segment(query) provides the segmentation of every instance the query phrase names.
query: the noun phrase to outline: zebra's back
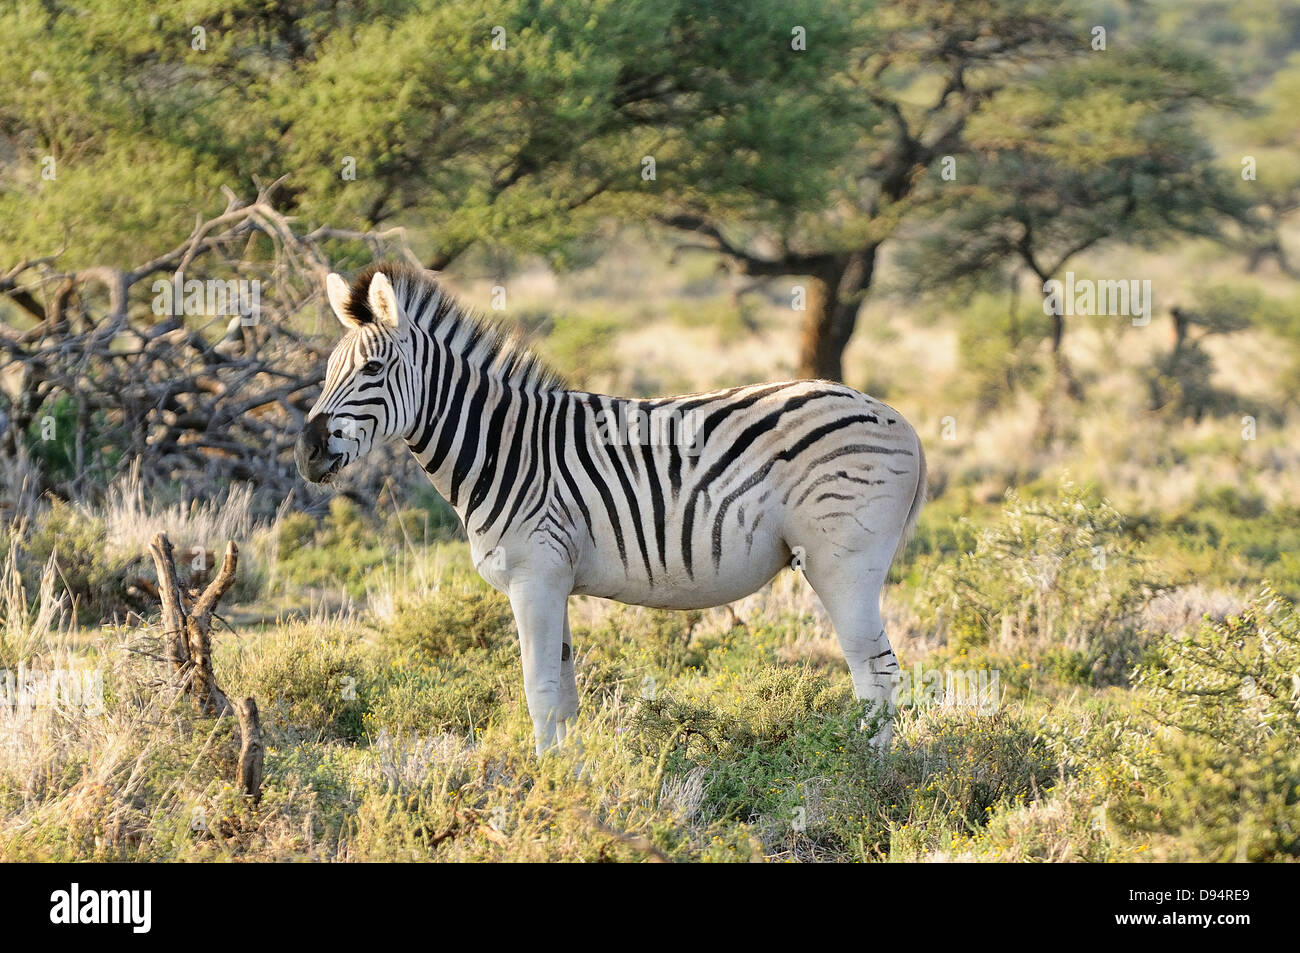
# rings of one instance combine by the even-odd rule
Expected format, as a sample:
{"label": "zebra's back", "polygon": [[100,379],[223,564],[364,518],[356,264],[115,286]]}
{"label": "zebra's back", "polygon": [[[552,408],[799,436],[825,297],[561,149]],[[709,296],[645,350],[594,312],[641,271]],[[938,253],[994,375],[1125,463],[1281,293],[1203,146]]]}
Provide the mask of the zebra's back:
{"label": "zebra's back", "polygon": [[886,569],[915,512],[923,459],[915,431],[895,410],[845,385],[822,381],[788,381],[664,399],[632,400],[568,391],[566,410],[573,423],[571,446],[559,448],[557,489],[568,512],[575,513],[575,591],[633,603],[675,608],[712,606],[744,597],[764,584],[796,554],[816,553],[818,559],[837,559],[839,554],[875,553]]}

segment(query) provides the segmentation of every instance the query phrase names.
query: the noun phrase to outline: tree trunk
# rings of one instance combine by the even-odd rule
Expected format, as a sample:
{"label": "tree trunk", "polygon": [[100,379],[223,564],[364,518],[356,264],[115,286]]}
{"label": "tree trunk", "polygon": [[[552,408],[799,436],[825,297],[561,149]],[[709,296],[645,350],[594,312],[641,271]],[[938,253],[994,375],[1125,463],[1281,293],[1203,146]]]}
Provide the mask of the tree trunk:
{"label": "tree trunk", "polygon": [[1188,337],[1190,322],[1188,315],[1177,307],[1173,307],[1170,311],[1172,326],[1171,366],[1176,363],[1182,352]]}
{"label": "tree trunk", "polygon": [[1065,326],[1064,315],[1054,313],[1052,328],[1052,347],[1053,371],[1056,378],[1052,389],[1074,402],[1081,402],[1084,396],[1082,386],[1076,377],[1063,349],[1063,341]]}
{"label": "tree trunk", "polygon": [[1082,386],[1076,377],[1063,349],[1065,322],[1063,315],[1055,314],[1052,318],[1052,333],[1051,340],[1052,376],[1047,389],[1044,393],[1033,440],[1036,445],[1045,446],[1064,438],[1071,432],[1078,416],[1077,404],[1081,403],[1084,397]]}
{"label": "tree trunk", "polygon": [[201,591],[186,591],[181,585],[175,568],[174,548],[164,532],[157,532],[148,546],[157,572],[167,659],[172,670],[183,678],[186,691],[193,697],[197,709],[202,715],[223,718],[236,716],[239,724],[240,749],[236,766],[236,786],[255,803],[259,802],[264,774],[264,743],[257,704],[251,696],[233,704],[217,684],[211,662],[210,622],[218,604],[234,583],[238,560],[238,550],[233,540],[228,543],[219,575]]}
{"label": "tree trunk", "polygon": [[186,676],[186,690],[193,696],[196,706],[202,714],[222,716],[232,713],[233,707],[216,682],[211,663],[211,617],[219,601],[233,584],[237,566],[237,547],[233,541],[228,543],[220,575],[200,594],[191,596],[192,602],[187,607],[185,590],[181,587],[175,569],[173,548],[165,533],[159,531],[152,539],[149,548],[158,576],[167,657],[173,668]]}
{"label": "tree trunk", "polygon": [[878,245],[872,245],[862,251],[835,257],[827,267],[809,277],[798,370],[799,377],[841,381],[843,377],[843,355],[853,333],[864,295],[872,281]]}

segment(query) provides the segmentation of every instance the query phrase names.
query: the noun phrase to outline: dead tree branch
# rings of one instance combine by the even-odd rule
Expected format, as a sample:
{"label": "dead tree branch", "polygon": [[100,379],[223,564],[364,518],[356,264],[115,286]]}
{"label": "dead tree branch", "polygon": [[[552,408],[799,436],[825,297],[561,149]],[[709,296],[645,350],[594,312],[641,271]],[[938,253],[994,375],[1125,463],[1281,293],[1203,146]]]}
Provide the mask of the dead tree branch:
{"label": "dead tree branch", "polygon": [[364,249],[358,259],[392,257],[416,261],[402,229],[363,233],[323,227],[302,232],[273,203],[279,180],[264,187],[247,203],[228,190],[225,212],[197,223],[187,238],[170,250],[129,268],[102,266],[70,271],[57,270],[56,256],[32,257],[0,273],[0,297],[15,304],[14,319],[37,318],[24,328],[0,318],[0,453],[13,456],[33,432],[76,448],[71,473],[46,473],[44,490],[81,498],[140,458],[146,478],[199,487],[212,481],[249,480],[272,498],[283,498],[298,481],[291,460],[292,444],[310,406],[327,356],[338,336],[332,322],[322,325],[323,279],[333,266],[330,256],[349,244]]}

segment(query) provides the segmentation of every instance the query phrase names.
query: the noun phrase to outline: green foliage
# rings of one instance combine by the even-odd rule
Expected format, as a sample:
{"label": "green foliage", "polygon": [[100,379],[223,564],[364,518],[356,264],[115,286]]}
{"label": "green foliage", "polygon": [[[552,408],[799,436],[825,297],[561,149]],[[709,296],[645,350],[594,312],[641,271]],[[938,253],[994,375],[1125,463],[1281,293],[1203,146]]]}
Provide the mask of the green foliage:
{"label": "green foliage", "polygon": [[1198,127],[1199,112],[1207,102],[1222,107],[1233,105],[1232,83],[1212,60],[1192,54],[1169,38],[1152,39],[1089,54],[1081,43],[1073,56],[1004,89],[970,120],[956,182],[933,208],[935,213],[906,258],[923,287],[948,288],[953,282],[980,283],[997,267],[1026,268],[1040,281],[1062,278],[1065,266],[1082,251],[1109,241],[1148,246],[1160,244],[1177,234],[1219,235],[1225,216],[1245,220],[1249,201],[1216,163],[1214,153]]}
{"label": "green foliage", "polygon": [[1125,535],[1123,517],[1106,501],[1097,501],[1070,482],[1063,480],[1052,496],[1033,500],[1009,490],[999,518],[978,530],[973,550],[937,567],[928,580],[923,614],[954,647],[1030,644],[1042,648],[1054,645],[1089,651],[1098,668],[1106,668],[1109,678],[1118,675],[1128,660],[1113,657],[1112,651],[1132,636],[1133,617],[1158,590],[1162,583],[1153,579],[1137,544]]}
{"label": "green foliage", "polygon": [[1207,584],[1236,587],[1257,585],[1258,580],[1266,578],[1291,598],[1300,598],[1300,509],[1294,505],[1270,506],[1256,493],[1236,485],[1201,490],[1186,504],[1150,516],[1151,555],[1173,574],[1197,578]]}
{"label": "green foliage", "polygon": [[617,335],[622,329],[621,323],[611,318],[584,316],[566,314],[553,316],[548,332],[541,342],[541,349],[550,363],[562,373],[572,386],[583,387],[617,371],[620,365],[614,346]]}
{"label": "green foliage", "polygon": [[77,450],[79,409],[74,396],[60,392],[53,400],[48,398],[34,416],[25,436],[27,448],[51,482],[57,483],[83,478],[102,482],[107,474],[114,471],[123,457],[117,440],[103,410],[87,414],[86,426],[82,432],[82,470],[77,469]]}
{"label": "green foliage", "polygon": [[502,717],[504,711],[512,711],[522,701],[522,681],[519,671],[519,652],[516,646],[505,645],[494,649],[467,648],[452,656],[412,663],[389,664],[381,673],[364,724],[370,738],[387,732],[395,736],[423,736],[439,732],[480,732]]}
{"label": "green foliage", "polygon": [[328,547],[349,548],[359,546],[366,538],[370,530],[364,518],[362,509],[353,501],[342,494],[330,499],[329,510],[317,539],[318,544]]}
{"label": "green foliage", "polygon": [[404,543],[400,526],[390,524],[385,533],[380,527],[377,519],[346,496],[338,495],[330,500],[329,509],[324,518],[318,519],[306,513],[285,514],[278,525],[279,551],[278,578],[282,587],[321,587],[334,591],[343,590],[355,597],[364,595],[367,572],[383,565]]}
{"label": "green foliage", "polygon": [[284,516],[277,524],[278,546],[281,553],[288,554],[313,543],[318,520],[306,512],[292,512]]}
{"label": "green foliage", "polygon": [[598,655],[630,668],[643,669],[643,674],[655,678],[676,677],[689,670],[704,670],[709,664],[709,651],[717,645],[717,639],[702,639],[695,636],[695,629],[703,614],[698,611],[685,612],[620,606],[594,628],[575,627],[574,638],[580,645],[593,645]]}
{"label": "green foliage", "polygon": [[[15,186],[0,197],[0,214],[9,224],[0,252],[7,261],[53,251],[66,235],[65,267],[129,263],[179,243],[195,210],[219,211],[220,187],[288,174],[291,209],[311,220],[374,226],[400,215],[435,224],[424,235],[430,258],[448,260],[480,240],[564,256],[591,225],[583,209],[604,190],[649,195],[638,162],[653,147],[668,173],[711,188],[754,187],[804,203],[820,195],[822,156],[844,147],[848,134],[806,134],[824,113],[824,86],[812,83],[845,47],[852,10],[829,13],[812,4],[657,2],[534,3],[529,0],[363,0],[324,14],[308,0],[268,7],[242,0],[212,0],[198,10],[96,0],[74,10],[24,0],[0,15],[0,83],[9,92],[0,108],[0,123],[13,132]],[[789,47],[791,22],[808,24],[818,37],[803,55],[772,55]],[[770,109],[779,88],[786,90],[780,110]],[[142,177],[154,186],[142,195],[136,187]]]}
{"label": "green foliage", "polygon": [[1047,329],[1047,321],[1040,308],[1021,309],[1015,302],[1009,307],[1005,301],[988,295],[977,298],[961,309],[957,346],[964,366],[966,384],[979,412],[987,412],[995,408],[1021,388],[1032,387],[1041,374],[1040,358],[1037,353]]}
{"label": "green foliage", "polygon": [[1300,719],[1295,673],[1300,669],[1300,619],[1294,606],[1266,587],[1239,614],[1221,622],[1208,619],[1190,635],[1168,635],[1155,644],[1153,658],[1141,666],[1136,681],[1139,703],[1125,718],[1096,722],[1077,734],[1066,728],[1058,734],[1058,745],[1076,765],[1089,764],[1085,776],[1113,807],[1109,817],[1159,859],[1182,861],[1274,861],[1300,858],[1300,758],[1294,745]]}
{"label": "green foliage", "polygon": [[400,603],[392,620],[383,626],[383,639],[400,657],[419,662],[436,662],[472,648],[495,650],[516,644],[514,619],[509,602],[503,595],[482,585],[444,588],[427,600]]}
{"label": "green foliage", "polygon": [[677,780],[705,770],[703,795],[697,810],[701,822],[754,822],[770,850],[801,858],[879,859],[958,849],[986,824],[994,807],[1024,805],[1047,783],[1056,767],[1031,727],[1002,713],[990,717],[933,709],[903,724],[893,752],[882,756],[870,743],[876,724],[873,714],[854,701],[844,689],[804,670],[766,666],[739,682],[733,703],[713,697],[708,705],[673,699],[642,700],[638,710],[639,741]]}
{"label": "green foliage", "polygon": [[19,564],[27,592],[36,593],[43,568],[53,555],[58,571],[59,591],[68,593],[80,622],[91,624],[114,615],[123,616],[130,605],[125,601],[127,578],[135,560],[119,560],[109,555],[104,521],[56,499],[47,511],[41,514],[20,546]]}
{"label": "green foliage", "polygon": [[361,738],[363,730],[363,718],[368,708],[368,687],[373,675],[371,666],[360,651],[353,636],[345,632],[321,632],[303,623],[290,626],[273,644],[262,643],[258,652],[239,652],[229,678],[241,697],[250,694],[258,698],[264,722],[291,737],[317,740]]}

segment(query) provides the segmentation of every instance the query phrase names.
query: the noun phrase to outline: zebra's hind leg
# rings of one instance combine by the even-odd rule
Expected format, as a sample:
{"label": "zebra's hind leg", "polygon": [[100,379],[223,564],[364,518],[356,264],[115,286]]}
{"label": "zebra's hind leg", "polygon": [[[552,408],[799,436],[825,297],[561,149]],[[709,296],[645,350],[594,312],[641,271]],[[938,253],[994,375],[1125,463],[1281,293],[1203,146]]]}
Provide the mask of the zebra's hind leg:
{"label": "zebra's hind leg", "polygon": [[849,555],[827,553],[819,557],[810,553],[806,570],[807,578],[819,596],[830,618],[850,671],[856,696],[873,703],[871,718],[881,718],[880,727],[871,739],[879,751],[888,750],[892,738],[895,691],[900,675],[899,665],[886,635],[880,610],[880,595],[889,567],[889,556],[870,558],[860,553]]}
{"label": "zebra's hind leg", "polygon": [[562,656],[566,627],[567,591],[555,585],[529,581],[510,584],[509,597],[519,632],[523,668],[525,696],[534,728],[536,750],[539,756],[559,742],[558,727],[562,720],[563,703],[562,680]]}

